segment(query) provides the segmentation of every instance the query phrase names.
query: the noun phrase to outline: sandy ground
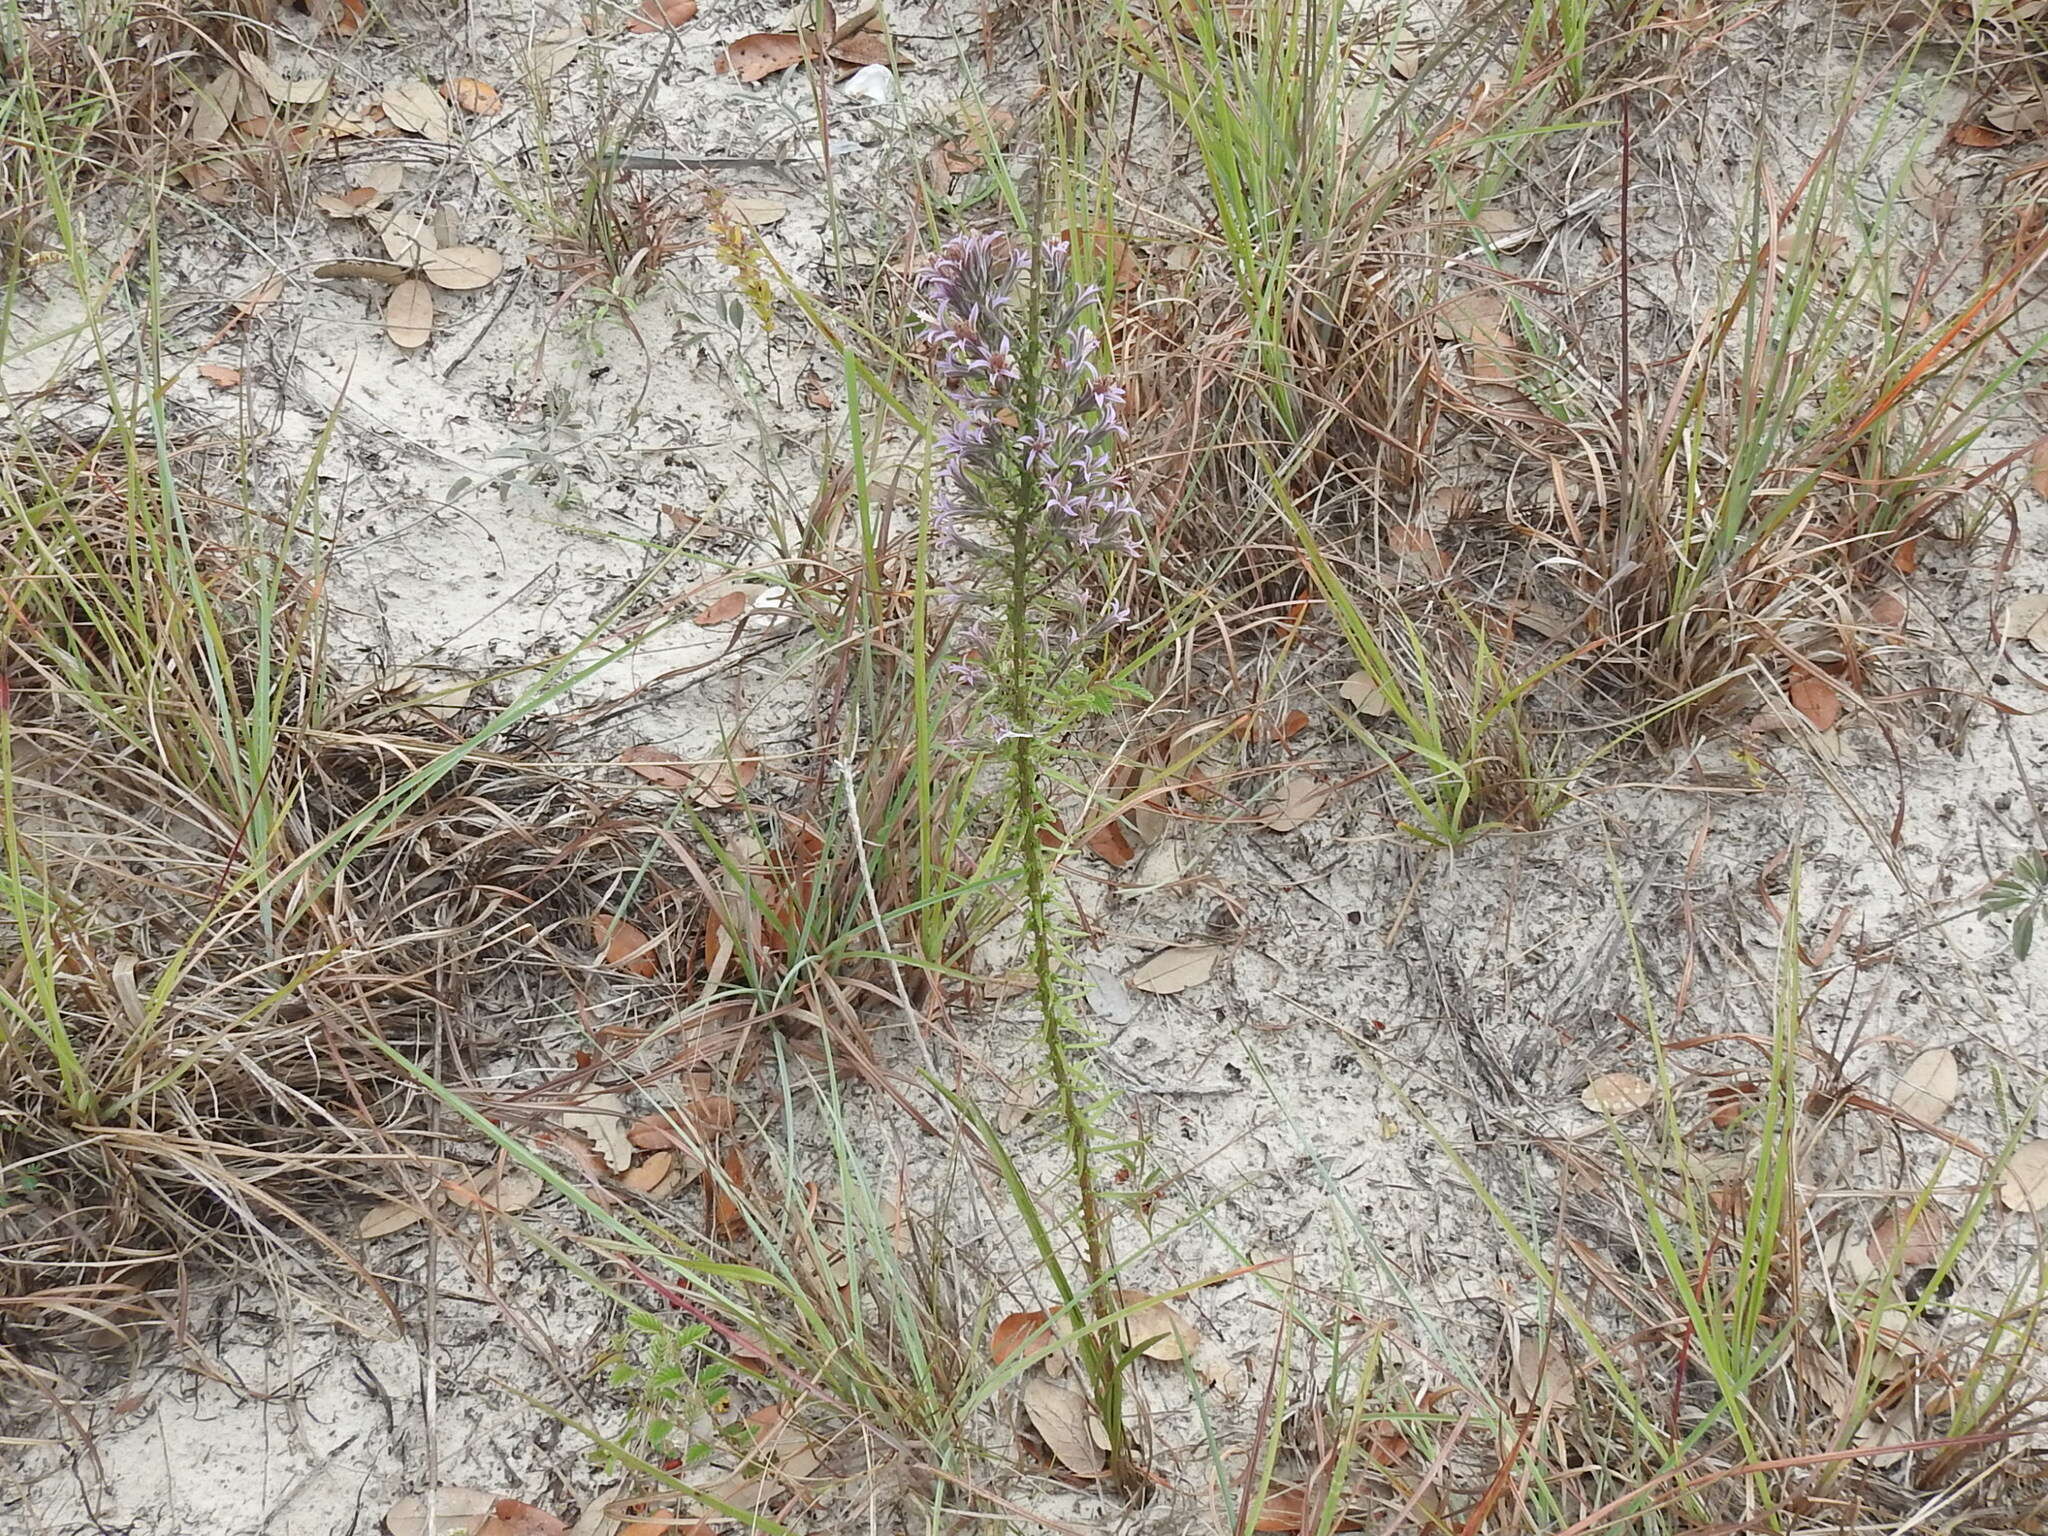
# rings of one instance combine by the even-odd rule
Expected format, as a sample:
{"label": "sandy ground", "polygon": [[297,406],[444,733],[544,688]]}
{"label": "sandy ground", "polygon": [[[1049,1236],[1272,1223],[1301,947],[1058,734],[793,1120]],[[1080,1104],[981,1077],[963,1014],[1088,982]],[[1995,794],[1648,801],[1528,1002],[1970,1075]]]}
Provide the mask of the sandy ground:
{"label": "sandy ground", "polygon": [[[2021,491],[2010,546],[2001,521],[1971,550],[1935,544],[1902,594],[1927,657],[1903,669],[1949,686],[1957,707],[1906,701],[1884,731],[1853,715],[1823,752],[1797,736],[1715,737],[1635,768],[1636,784],[1590,796],[1537,835],[1501,834],[1447,857],[1394,832],[1367,789],[1344,790],[1298,831],[1183,827],[1129,869],[1076,886],[1102,946],[1087,959],[1104,1076],[1193,1224],[1171,1235],[1128,1230],[1145,1285],[1171,1286],[1286,1254],[1309,1291],[1349,1296],[1366,1315],[1419,1315],[1484,1354],[1543,1306],[1465,1189],[1444,1140],[1497,1187],[1542,1200],[1560,1176],[1556,1148],[1605,1149],[1609,1132],[1578,1100],[1590,1076],[1645,1064],[1639,961],[1668,1037],[1767,1033],[1788,862],[1797,858],[1812,950],[1806,1037],[1874,1095],[1924,1046],[1956,1048],[1966,1084],[1951,1127],[1987,1146],[2037,1118],[2039,976],[1973,908],[1980,887],[2038,839],[2030,784],[2048,747],[2031,653],[2001,650],[1992,616],[2007,595],[2048,588],[2042,501]],[[749,87],[711,72],[712,44],[776,19],[763,5],[716,4],[676,35],[592,39],[555,80],[556,109],[543,123],[516,64],[558,20],[516,3],[473,5],[439,35],[277,51],[286,75],[330,69],[354,91],[421,73],[501,81],[505,114],[458,123],[460,142],[349,149],[405,163],[400,207],[447,209],[464,240],[506,252],[508,273],[490,288],[445,299],[435,342],[402,354],[382,334],[369,283],[309,276],[316,262],[378,253],[358,221],[165,207],[159,231],[173,355],[241,370],[232,390],[184,373],[168,397],[177,424],[254,434],[259,491],[282,501],[316,458],[320,519],[332,538],[337,662],[366,677],[403,667],[485,680],[561,652],[645,578],[644,604],[703,601],[710,584],[781,556],[837,410],[836,364],[791,322],[770,335],[736,314],[731,276],[700,246],[622,321],[559,293],[524,207],[543,192],[542,147],[559,156],[644,95],[651,153],[789,158],[782,166],[676,176],[766,202],[764,240],[800,281],[828,280],[826,186],[810,85],[797,75]],[[193,1354],[142,1363],[98,1411],[0,1473],[8,1529],[50,1536],[356,1536],[402,1492],[437,1480],[496,1488],[570,1515],[609,1491],[576,1434],[537,1404],[604,1422],[623,1410],[589,1366],[618,1319],[517,1237],[471,1216],[363,1246],[400,1315],[365,1301],[340,1315],[253,1289],[196,1299]],[[1748,89],[1794,49],[1807,59],[1762,126],[1767,152],[1796,167],[1852,59],[1797,10],[1761,25],[1683,140],[1646,134],[1638,229],[1693,257],[1648,281],[1689,328],[1757,126]],[[602,759],[634,739],[709,753],[744,715],[756,733],[800,732],[806,684],[775,651],[707,668],[730,634],[683,625],[571,696],[576,704],[641,696],[575,750]],[[879,252],[900,228],[902,166],[930,147],[933,121],[974,82],[978,29],[941,10],[897,22],[921,64],[893,103],[832,99],[833,189],[855,237]],[[1001,1213],[957,1190],[958,1149],[926,1144],[868,1090],[848,1090],[877,1179],[947,1193],[920,1213],[1018,1305],[1043,1304]],[[1250,1409],[1275,1324],[1251,1280],[1201,1290],[1184,1307],[1210,1342],[1217,1402],[1231,1423]],[[1867,1224],[1876,1193],[1928,1175],[1935,1147],[1842,1131],[1817,1221]],[[1283,702],[1311,716],[1283,755],[1332,782],[1363,766],[1328,710],[1348,666],[1333,652]],[[999,1012],[967,1027],[991,1103],[1035,1075],[1032,1025]],[[1171,944],[1220,945],[1215,976],[1175,998],[1133,992],[1131,970]],[[1184,1385],[1157,1377],[1147,1389],[1162,1464],[1195,1445]],[[209,350],[217,303],[280,273],[276,304]],[[1994,1220],[1975,1270],[1997,1277],[2039,1244],[2030,1220]],[[2018,390],[1971,455],[1987,464],[2038,434]],[[58,342],[7,359],[8,387],[85,374]],[[1979,164],[1949,156],[1928,173],[1966,207],[1989,187]],[[1586,256],[1571,226],[1523,259],[1565,273]],[[1134,1518],[1145,1529],[1203,1529],[1200,1497]],[[1057,1149],[1023,1123],[1024,1161],[1051,1181]],[[1075,1494],[1059,1508],[1087,1528],[1110,1528],[1107,1506]],[[680,528],[703,558],[672,558]],[[1913,101],[1923,123],[1956,103]]]}

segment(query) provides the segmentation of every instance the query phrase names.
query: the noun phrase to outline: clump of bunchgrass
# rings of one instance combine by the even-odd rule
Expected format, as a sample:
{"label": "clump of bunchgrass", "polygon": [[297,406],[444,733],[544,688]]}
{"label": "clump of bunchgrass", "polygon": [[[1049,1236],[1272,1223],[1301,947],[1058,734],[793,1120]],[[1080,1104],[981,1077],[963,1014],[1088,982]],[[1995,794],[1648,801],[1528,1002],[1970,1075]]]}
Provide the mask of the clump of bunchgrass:
{"label": "clump of bunchgrass", "polygon": [[[395,1099],[385,1047],[422,1052],[490,972],[500,1000],[524,978],[588,972],[590,914],[626,903],[649,839],[629,833],[616,807],[562,789],[506,752],[488,756],[443,717],[333,680],[306,571],[260,538],[268,526],[200,490],[198,467],[146,424],[124,420],[97,445],[26,437],[0,463],[0,817],[0,1395],[50,1380],[29,1362],[83,1336],[105,1342],[175,1318],[171,1297],[262,1257],[299,1282],[323,1285],[317,1254],[356,1267],[330,1237],[340,1195],[373,1183],[414,1111]],[[521,717],[517,707],[472,717],[482,734]]]}

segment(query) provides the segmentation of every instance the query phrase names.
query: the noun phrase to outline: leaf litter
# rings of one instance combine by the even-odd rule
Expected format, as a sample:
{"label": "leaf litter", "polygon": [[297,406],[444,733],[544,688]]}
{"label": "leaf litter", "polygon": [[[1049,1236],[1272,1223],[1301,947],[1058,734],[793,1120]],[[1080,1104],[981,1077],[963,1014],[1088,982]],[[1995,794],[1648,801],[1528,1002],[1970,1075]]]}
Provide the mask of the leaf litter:
{"label": "leaf litter", "polygon": [[1157,953],[1137,968],[1128,979],[1128,985],[1135,990],[1161,996],[1174,995],[1206,982],[1211,978],[1224,950],[1213,943],[1171,947]]}
{"label": "leaf litter", "polygon": [[1098,1442],[1097,1427],[1099,1423],[1085,1396],[1042,1375],[1027,1376],[1020,1393],[1028,1422],[1061,1466],[1077,1477],[1092,1479],[1101,1476],[1107,1467],[1106,1453]]}

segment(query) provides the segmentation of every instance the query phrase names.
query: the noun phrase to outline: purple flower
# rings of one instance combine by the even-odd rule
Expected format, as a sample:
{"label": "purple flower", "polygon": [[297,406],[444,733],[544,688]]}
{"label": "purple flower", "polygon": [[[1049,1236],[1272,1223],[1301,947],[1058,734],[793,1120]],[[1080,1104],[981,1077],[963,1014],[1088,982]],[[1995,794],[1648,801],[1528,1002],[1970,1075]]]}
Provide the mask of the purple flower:
{"label": "purple flower", "polygon": [[[1125,390],[1102,372],[1097,289],[1073,283],[1071,250],[1063,239],[1032,246],[993,232],[949,239],[917,280],[925,308],[920,338],[956,415],[934,435],[939,454],[932,518],[933,534],[960,559],[959,600],[977,604],[972,619],[956,613],[946,674],[968,687],[982,686],[993,672],[1005,698],[1005,738],[1038,733],[1037,710],[1018,701],[1052,695],[1068,670],[1087,661],[1087,649],[1129,620],[1126,611],[1098,594],[1111,576],[1107,556],[1135,557],[1134,505],[1112,455],[1126,432],[1119,415]],[[1033,670],[1026,680],[1009,676],[1022,664]]]}

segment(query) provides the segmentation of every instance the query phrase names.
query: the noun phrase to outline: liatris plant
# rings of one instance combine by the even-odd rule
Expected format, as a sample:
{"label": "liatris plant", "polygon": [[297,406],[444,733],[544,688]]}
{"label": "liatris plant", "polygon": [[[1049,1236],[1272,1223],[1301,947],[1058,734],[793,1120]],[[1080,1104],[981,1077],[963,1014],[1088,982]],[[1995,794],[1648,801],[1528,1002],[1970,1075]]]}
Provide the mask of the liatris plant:
{"label": "liatris plant", "polygon": [[922,276],[928,325],[922,338],[958,415],[941,435],[943,459],[933,510],[934,533],[952,555],[947,669],[993,730],[994,749],[1005,771],[1011,842],[1021,867],[1025,932],[1046,1057],[1078,1195],[1083,1277],[1075,1284],[1020,1180],[1014,1192],[1068,1313],[1081,1325],[1075,1341],[1094,1402],[1108,1432],[1110,1470],[1122,1481],[1133,1477],[1121,1405],[1124,1352],[1113,1332],[1115,1262],[1095,1169],[1103,1095],[1085,1071],[1089,1046],[1068,999],[1061,895],[1051,867],[1058,842],[1044,794],[1047,754],[1068,724],[1126,692],[1098,680],[1100,642],[1129,619],[1107,596],[1115,563],[1136,554],[1132,498],[1116,458],[1122,390],[1101,372],[1096,290],[1076,283],[1064,241],[1031,246],[1002,235],[971,235],[949,240]]}

